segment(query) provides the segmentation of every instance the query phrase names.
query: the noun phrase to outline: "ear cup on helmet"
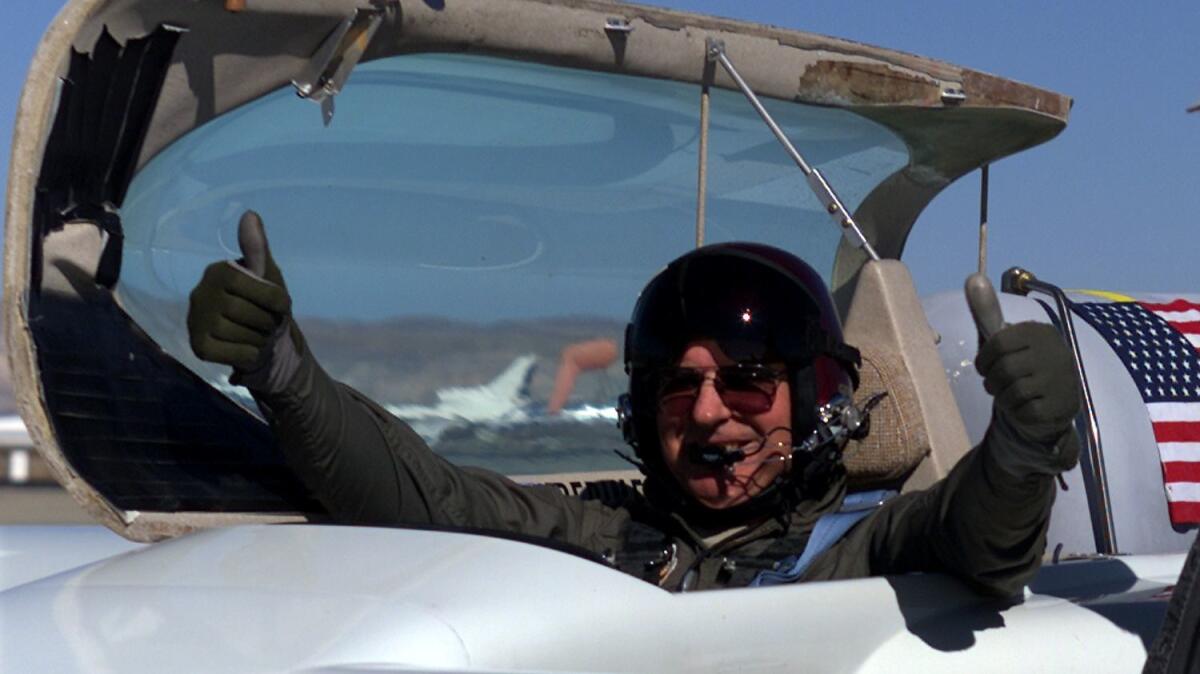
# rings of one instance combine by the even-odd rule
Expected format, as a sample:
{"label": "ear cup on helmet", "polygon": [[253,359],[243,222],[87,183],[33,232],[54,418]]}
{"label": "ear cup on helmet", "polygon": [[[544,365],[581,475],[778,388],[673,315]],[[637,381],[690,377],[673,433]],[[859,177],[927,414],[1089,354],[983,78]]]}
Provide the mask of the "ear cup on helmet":
{"label": "ear cup on helmet", "polygon": [[618,428],[620,428],[624,441],[632,447],[636,447],[637,443],[637,434],[635,430],[633,415],[633,408],[630,393],[625,393],[618,396],[617,407]]}

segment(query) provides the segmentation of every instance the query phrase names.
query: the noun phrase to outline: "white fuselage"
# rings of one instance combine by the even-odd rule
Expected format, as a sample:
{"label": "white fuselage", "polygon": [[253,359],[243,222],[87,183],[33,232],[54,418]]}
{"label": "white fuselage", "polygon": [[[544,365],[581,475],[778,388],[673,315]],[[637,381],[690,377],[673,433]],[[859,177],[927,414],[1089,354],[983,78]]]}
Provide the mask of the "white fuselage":
{"label": "white fuselage", "polygon": [[[0,592],[0,615],[22,617],[4,625],[0,662],[28,671],[347,671],[370,667],[388,671],[510,672],[891,672],[1134,671],[1140,668],[1184,556],[1168,555],[1068,562],[1044,568],[1021,601],[979,598],[953,579],[932,575],[811,583],[780,587],[672,594],[594,562],[530,544],[468,534],[392,529],[284,525],[219,528],[142,548],[98,529],[90,538],[110,535],[126,552]],[[8,550],[43,539],[39,528],[0,529],[0,539]],[[96,539],[81,544],[81,561],[98,548]]]}

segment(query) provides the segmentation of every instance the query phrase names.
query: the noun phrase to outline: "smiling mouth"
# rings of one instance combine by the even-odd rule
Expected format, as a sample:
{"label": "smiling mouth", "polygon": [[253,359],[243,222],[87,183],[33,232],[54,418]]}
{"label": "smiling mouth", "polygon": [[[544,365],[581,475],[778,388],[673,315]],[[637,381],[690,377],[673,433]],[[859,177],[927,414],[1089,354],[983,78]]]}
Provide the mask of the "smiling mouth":
{"label": "smiling mouth", "polygon": [[[732,474],[736,466],[745,462],[752,462],[760,465],[775,461],[788,462],[790,458],[789,454],[767,451],[767,442],[750,441],[743,443],[690,443],[684,446],[685,455],[695,470],[705,473]],[[782,447],[785,443],[775,443]]]}
{"label": "smiling mouth", "polygon": [[690,463],[703,468],[718,469],[728,469],[745,459],[748,455],[743,445],[735,444],[689,444],[686,448],[686,455]]}

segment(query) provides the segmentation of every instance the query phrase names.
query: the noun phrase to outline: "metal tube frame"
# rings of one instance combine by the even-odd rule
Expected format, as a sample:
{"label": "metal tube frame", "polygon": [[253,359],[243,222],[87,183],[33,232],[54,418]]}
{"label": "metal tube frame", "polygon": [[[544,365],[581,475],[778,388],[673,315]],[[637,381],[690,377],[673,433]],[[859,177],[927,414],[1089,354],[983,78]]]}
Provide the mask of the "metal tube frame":
{"label": "metal tube frame", "polygon": [[870,259],[879,260],[880,258],[835,192],[820,172],[806,162],[752,90],[743,79],[726,54],[724,42],[709,37],[706,43],[708,61],[719,63],[732,79],[796,164],[804,174],[811,189],[849,241],[857,247],[863,250]]}
{"label": "metal tube frame", "polygon": [[1082,428],[1085,445],[1083,457],[1085,463],[1084,482],[1093,528],[1093,534],[1097,552],[1108,555],[1115,555],[1119,552],[1113,519],[1110,494],[1104,460],[1102,443],[1089,384],[1074,328],[1068,300],[1062,289],[1055,285],[1038,279],[1030,272],[1013,266],[1002,275],[1002,290],[1007,293],[1025,296],[1031,291],[1040,292],[1054,299],[1063,335],[1072,354],[1077,375],[1081,384],[1084,407],[1075,423]]}

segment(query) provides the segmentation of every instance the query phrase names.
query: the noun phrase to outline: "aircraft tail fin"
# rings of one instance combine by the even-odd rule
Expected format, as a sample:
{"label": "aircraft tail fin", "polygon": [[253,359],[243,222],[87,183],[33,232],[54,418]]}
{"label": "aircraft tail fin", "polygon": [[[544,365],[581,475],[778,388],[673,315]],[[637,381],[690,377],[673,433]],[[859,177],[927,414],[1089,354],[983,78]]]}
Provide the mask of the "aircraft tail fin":
{"label": "aircraft tail fin", "polygon": [[520,400],[528,400],[530,396],[530,385],[536,366],[536,356],[532,354],[526,354],[515,358],[510,365],[484,387],[499,399]]}

